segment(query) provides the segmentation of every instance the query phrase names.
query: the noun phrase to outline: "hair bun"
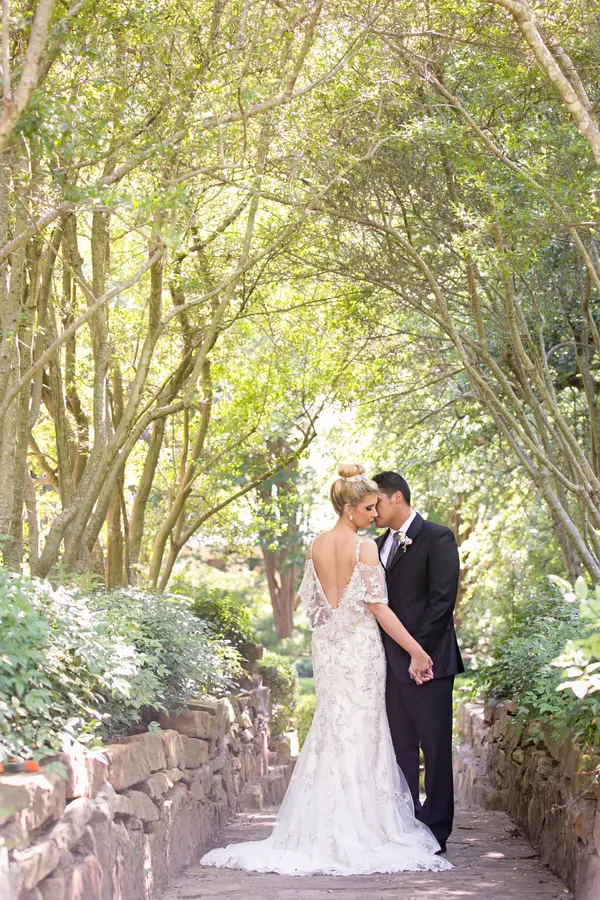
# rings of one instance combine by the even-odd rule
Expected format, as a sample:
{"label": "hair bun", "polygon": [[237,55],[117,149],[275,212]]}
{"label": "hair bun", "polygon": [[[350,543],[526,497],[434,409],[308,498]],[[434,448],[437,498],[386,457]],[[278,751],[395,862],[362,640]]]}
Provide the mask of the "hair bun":
{"label": "hair bun", "polygon": [[349,478],[354,476],[361,475],[365,474],[365,467],[361,464],[354,463],[354,464],[346,463],[348,464],[341,464],[338,469],[338,473],[340,477],[345,478]]}
{"label": "hair bun", "polygon": [[357,463],[346,463],[339,466],[338,470],[339,476],[332,484],[330,490],[330,498],[335,511],[340,517],[343,513],[345,505],[357,506],[366,495],[378,493],[378,483],[366,478],[364,465]]}

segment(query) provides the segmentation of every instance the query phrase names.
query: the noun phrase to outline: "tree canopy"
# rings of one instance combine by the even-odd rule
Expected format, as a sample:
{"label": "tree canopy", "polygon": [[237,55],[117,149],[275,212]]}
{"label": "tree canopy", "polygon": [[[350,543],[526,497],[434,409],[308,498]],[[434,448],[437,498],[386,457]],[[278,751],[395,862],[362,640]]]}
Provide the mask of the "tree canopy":
{"label": "tree canopy", "polygon": [[352,408],[376,444],[372,458],[413,472],[440,518],[454,526],[479,573],[475,531],[484,503],[502,536],[513,526],[502,515],[526,511],[537,556],[574,579],[582,573],[600,582],[600,420],[597,403],[600,350],[600,262],[597,233],[600,142],[597,120],[598,10],[586,0],[469,0],[460,6],[443,0],[312,2],[116,3],[3,0],[0,142],[0,529],[5,565],[44,577],[64,570],[100,574],[109,588],[142,580],[164,590],[185,543],[205,530],[225,528],[241,496],[254,497],[257,535],[279,553],[264,523],[264,510],[280,495],[287,529],[296,527],[293,492],[278,490],[318,433],[323,410]]}

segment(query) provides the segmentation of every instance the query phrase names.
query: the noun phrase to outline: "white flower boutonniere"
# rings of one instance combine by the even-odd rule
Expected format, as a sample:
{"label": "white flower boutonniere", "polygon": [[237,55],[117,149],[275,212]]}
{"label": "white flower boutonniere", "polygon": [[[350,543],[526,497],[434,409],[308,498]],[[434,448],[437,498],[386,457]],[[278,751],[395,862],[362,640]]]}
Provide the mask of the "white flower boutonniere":
{"label": "white flower boutonniere", "polygon": [[403,532],[399,531],[395,533],[395,538],[398,543],[400,547],[402,552],[406,552],[407,547],[412,544],[412,539]]}

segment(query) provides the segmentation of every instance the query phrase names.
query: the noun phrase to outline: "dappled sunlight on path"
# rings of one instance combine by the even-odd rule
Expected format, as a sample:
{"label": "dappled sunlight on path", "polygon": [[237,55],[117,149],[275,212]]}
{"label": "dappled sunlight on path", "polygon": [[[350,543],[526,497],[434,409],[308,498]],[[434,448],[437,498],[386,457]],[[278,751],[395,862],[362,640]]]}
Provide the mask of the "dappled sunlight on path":
{"label": "dappled sunlight on path", "polygon": [[[455,829],[448,845],[448,857],[455,867],[452,871],[440,873],[409,873],[347,877],[315,876],[298,878],[268,874],[251,874],[229,870],[192,866],[176,879],[160,900],[290,900],[323,900],[332,895],[338,900],[474,900],[573,900],[573,896],[540,862],[527,842],[516,836],[514,826],[504,813],[476,810],[458,810]],[[270,834],[275,813],[241,814],[224,832],[215,847],[239,841],[262,839]]]}

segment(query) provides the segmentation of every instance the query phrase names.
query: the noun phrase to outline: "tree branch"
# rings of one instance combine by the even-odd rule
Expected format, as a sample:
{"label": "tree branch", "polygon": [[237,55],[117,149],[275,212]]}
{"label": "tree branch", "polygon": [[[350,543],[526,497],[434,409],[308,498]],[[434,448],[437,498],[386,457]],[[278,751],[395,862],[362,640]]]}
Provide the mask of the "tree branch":
{"label": "tree branch", "polygon": [[510,12],[522,34],[532,50],[540,67],[561,97],[579,130],[591,147],[596,163],[600,165],[600,131],[590,109],[586,107],[585,102],[576,89],[565,75],[545,43],[536,24],[533,11],[525,0],[487,0],[492,4],[501,6]]}
{"label": "tree branch", "polygon": [[[37,86],[40,74],[40,64],[46,41],[48,28],[54,5],[54,0],[40,0],[33,21],[21,76],[13,98],[4,104],[0,118],[0,153],[6,148],[22,114]],[[4,63],[4,45],[3,47],[3,65]],[[3,28],[3,43],[4,41],[4,26]]]}
{"label": "tree branch", "polygon": [[87,310],[56,338],[34,364],[24,374],[21,378],[8,393],[0,407],[0,423],[14,399],[30,382],[33,377],[57,351],[60,347],[70,339],[80,327],[86,323],[99,309],[115,297],[121,294],[136,283],[142,276],[165,252],[165,247],[160,247],[137,271],[132,277],[111,289],[89,306]]}
{"label": "tree branch", "polygon": [[10,5],[9,0],[2,0],[2,70],[3,92],[3,100],[6,108],[12,101],[10,65]]}

